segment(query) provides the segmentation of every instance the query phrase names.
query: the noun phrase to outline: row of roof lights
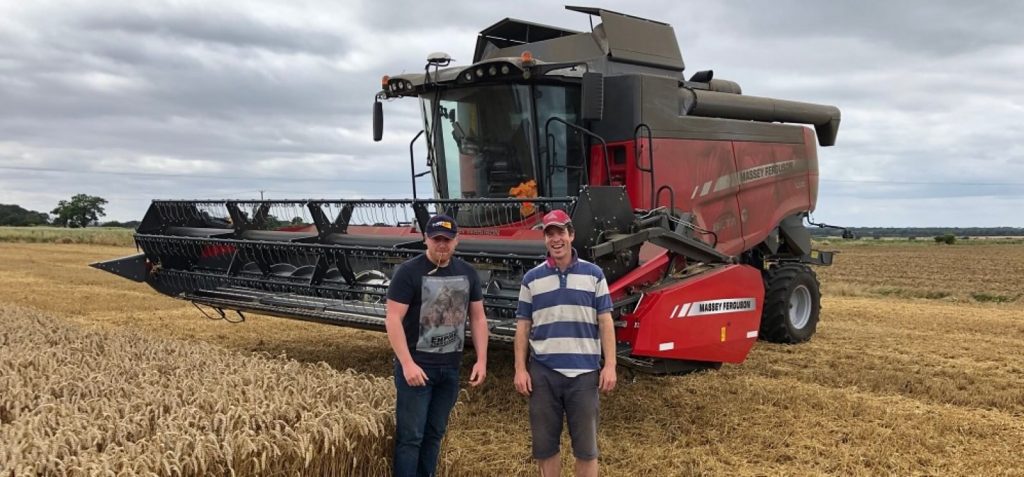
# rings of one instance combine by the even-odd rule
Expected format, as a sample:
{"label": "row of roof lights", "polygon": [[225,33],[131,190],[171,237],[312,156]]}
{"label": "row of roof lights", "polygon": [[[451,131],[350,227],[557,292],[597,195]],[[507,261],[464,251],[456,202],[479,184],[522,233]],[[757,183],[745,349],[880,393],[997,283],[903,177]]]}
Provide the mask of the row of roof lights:
{"label": "row of roof lights", "polygon": [[488,67],[477,67],[474,71],[468,70],[463,73],[463,78],[467,81],[472,81],[474,78],[474,73],[476,78],[483,78],[485,74],[492,77],[497,75],[499,71],[503,75],[507,75],[511,71],[509,64],[504,64],[499,67],[496,65],[492,65]]}
{"label": "row of roof lights", "polygon": [[[462,73],[463,79],[467,81],[484,78],[485,75],[492,77],[496,76],[500,73],[502,75],[507,75],[512,71],[510,63],[503,63],[499,65],[495,64],[488,66],[480,66],[473,69],[468,69]],[[398,92],[411,91],[413,88],[413,84],[405,80],[391,81],[390,77],[386,76],[382,76],[382,87],[391,92]],[[524,51],[521,55],[520,59],[524,65],[530,65],[534,64],[534,60],[530,51]],[[524,78],[527,77],[528,71],[524,72]]]}
{"label": "row of roof lights", "polygon": [[382,77],[382,87],[386,90],[393,92],[410,91],[413,89],[413,85],[411,82],[404,80],[398,80],[392,81],[390,77],[386,75]]}

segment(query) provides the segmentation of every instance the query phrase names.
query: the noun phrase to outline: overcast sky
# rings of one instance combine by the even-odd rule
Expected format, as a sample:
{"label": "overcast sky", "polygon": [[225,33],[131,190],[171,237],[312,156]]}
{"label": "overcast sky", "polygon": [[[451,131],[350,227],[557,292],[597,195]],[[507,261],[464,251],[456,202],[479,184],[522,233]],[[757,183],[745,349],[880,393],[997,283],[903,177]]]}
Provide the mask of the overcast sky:
{"label": "overcast sky", "polygon": [[[506,17],[580,30],[590,29],[587,15],[564,10],[556,2],[422,1],[139,1],[0,1],[0,202],[45,212],[77,192],[108,198],[107,220],[140,220],[152,198],[259,198],[345,198],[409,197],[408,142],[421,127],[413,100],[387,102],[384,142],[371,142],[371,105],[382,75],[421,71],[427,54],[445,50],[460,64],[470,63],[478,31]],[[1017,1],[849,1],[647,1],[580,3],[672,23],[690,75],[705,68],[741,84],[746,94],[836,105],[843,111],[837,145],[819,150],[821,181],[816,220],[852,226],[1024,226],[1024,4]]]}

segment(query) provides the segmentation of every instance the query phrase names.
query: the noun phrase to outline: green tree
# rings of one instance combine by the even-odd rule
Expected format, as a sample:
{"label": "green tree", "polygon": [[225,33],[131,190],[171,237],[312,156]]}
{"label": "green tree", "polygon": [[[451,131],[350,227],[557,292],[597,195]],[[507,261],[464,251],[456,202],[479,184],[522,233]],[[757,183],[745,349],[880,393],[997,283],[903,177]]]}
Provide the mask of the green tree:
{"label": "green tree", "polygon": [[275,230],[284,227],[285,223],[272,214],[268,214],[265,219],[263,223],[263,229],[268,230]]}
{"label": "green tree", "polygon": [[85,194],[76,194],[69,200],[61,200],[56,207],[51,213],[56,216],[53,222],[56,225],[64,227],[79,228],[98,223],[98,218],[106,215],[103,207],[108,201],[98,196],[92,196]]}
{"label": "green tree", "polygon": [[49,222],[49,218],[47,214],[35,211],[25,209],[17,205],[11,204],[0,204],[0,225],[7,226],[25,226],[44,225]]}

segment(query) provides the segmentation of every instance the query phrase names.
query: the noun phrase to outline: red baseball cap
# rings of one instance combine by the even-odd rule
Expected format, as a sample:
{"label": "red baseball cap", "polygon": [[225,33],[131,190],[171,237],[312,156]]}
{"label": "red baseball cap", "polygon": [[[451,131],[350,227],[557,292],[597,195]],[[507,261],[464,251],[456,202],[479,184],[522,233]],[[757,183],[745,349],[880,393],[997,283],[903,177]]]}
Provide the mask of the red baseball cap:
{"label": "red baseball cap", "polygon": [[571,219],[565,211],[557,209],[550,212],[543,217],[543,225],[545,229],[550,226],[556,226],[563,229],[572,225]]}

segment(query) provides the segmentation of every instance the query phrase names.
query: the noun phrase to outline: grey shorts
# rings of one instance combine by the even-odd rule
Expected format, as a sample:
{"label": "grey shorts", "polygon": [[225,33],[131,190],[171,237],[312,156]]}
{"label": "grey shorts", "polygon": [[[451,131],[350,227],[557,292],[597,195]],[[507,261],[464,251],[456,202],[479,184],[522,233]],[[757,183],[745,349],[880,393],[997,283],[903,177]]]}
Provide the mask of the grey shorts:
{"label": "grey shorts", "polygon": [[535,459],[542,460],[556,455],[559,451],[563,419],[563,415],[568,423],[574,456],[581,460],[589,460],[598,458],[597,436],[599,403],[598,383],[599,379],[599,371],[595,371],[570,378],[531,360],[529,369],[533,390],[530,396],[529,408],[532,437],[532,454]]}

